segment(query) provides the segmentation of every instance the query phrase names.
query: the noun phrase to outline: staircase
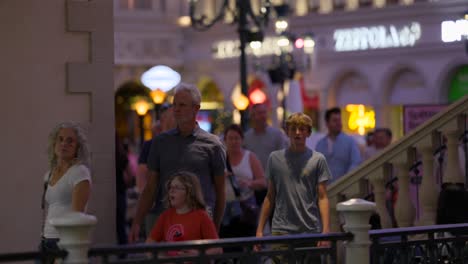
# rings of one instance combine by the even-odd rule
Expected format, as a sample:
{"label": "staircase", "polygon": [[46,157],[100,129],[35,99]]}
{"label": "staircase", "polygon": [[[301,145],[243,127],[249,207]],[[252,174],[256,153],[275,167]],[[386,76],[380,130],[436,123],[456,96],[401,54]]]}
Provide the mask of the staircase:
{"label": "staircase", "polygon": [[[377,212],[380,216],[382,228],[392,228],[392,223],[386,205],[385,188],[387,181],[395,174],[398,178],[398,196],[394,211],[396,221],[399,227],[431,225],[435,224],[435,220],[439,190],[439,186],[434,175],[434,169],[437,162],[433,153],[443,145],[442,139],[444,139],[446,150],[446,164],[443,172],[442,183],[465,183],[465,177],[460,170],[459,159],[459,139],[466,131],[468,108],[468,95],[457,101],[405,136],[336,181],[329,185],[328,192],[330,203],[330,218],[332,231],[339,231],[340,222],[336,209],[336,205],[345,199],[354,198],[363,198],[372,190]],[[410,198],[410,170],[420,159],[422,163],[422,181],[419,187],[419,193],[418,206],[420,214],[419,220],[415,221],[417,212]]]}

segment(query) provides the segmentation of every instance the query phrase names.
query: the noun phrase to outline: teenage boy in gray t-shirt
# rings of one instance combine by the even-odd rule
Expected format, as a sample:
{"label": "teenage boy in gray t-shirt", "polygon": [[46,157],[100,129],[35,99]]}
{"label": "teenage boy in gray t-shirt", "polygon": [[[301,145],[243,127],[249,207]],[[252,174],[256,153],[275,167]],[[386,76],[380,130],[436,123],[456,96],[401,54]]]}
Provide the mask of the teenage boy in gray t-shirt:
{"label": "teenage boy in gray t-shirt", "polygon": [[[306,138],[311,135],[312,121],[308,116],[302,113],[294,113],[286,120],[286,130],[291,144],[288,148],[272,152],[268,160],[265,173],[269,179],[268,191],[261,210],[256,236],[263,237],[264,226],[271,213],[271,209],[275,207],[272,223],[272,235],[279,235],[309,233],[329,233],[329,203],[326,188],[326,182],[332,176],[323,155],[306,147]],[[330,242],[320,241],[317,246],[328,246]],[[313,258],[319,262],[321,258]]]}

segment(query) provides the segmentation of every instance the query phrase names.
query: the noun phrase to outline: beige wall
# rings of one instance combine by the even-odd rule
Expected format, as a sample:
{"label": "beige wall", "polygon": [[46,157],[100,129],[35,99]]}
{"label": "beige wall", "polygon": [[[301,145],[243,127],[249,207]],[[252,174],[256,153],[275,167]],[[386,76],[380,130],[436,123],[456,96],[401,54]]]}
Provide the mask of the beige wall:
{"label": "beige wall", "polygon": [[99,223],[94,233],[96,243],[114,243],[115,174],[114,169],[114,121],[112,69],[113,57],[113,42],[112,1],[80,1],[50,0],[46,1],[32,0],[1,0],[0,5],[0,30],[2,37],[0,44],[0,72],[1,82],[0,125],[0,145],[2,149],[0,164],[2,187],[0,194],[0,252],[22,251],[35,249],[39,240],[42,214],[40,208],[43,176],[47,168],[46,146],[48,133],[54,125],[61,121],[72,120],[83,123],[88,130],[93,153],[92,168],[94,182],[91,202],[89,207],[90,213],[97,216]]}

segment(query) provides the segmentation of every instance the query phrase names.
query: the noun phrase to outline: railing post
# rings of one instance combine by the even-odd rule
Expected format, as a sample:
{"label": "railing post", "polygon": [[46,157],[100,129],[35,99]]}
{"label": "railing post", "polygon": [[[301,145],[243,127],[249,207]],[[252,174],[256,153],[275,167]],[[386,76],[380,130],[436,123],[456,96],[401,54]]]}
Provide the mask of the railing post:
{"label": "railing post", "polygon": [[463,183],[466,181],[462,175],[460,168],[459,162],[458,143],[458,139],[460,135],[460,129],[443,129],[443,132],[447,139],[447,165],[443,177],[443,183]]}
{"label": "railing post", "polygon": [[411,152],[409,149],[406,153],[402,153],[395,158],[391,160],[391,162],[397,170],[398,180],[398,195],[395,207],[395,217],[399,228],[400,227],[408,227],[413,226],[415,217],[415,208],[410,198],[410,181],[409,168],[408,164],[410,159],[409,157]]}
{"label": "railing post", "polygon": [[371,183],[373,187],[374,196],[374,200],[376,205],[376,210],[380,217],[381,223],[382,228],[392,228],[392,223],[391,218],[386,207],[385,189],[384,170],[384,166],[381,166],[378,170],[374,171],[369,178]]}
{"label": "railing post", "polygon": [[422,183],[420,187],[420,194],[419,206],[422,211],[422,215],[417,224],[417,225],[421,226],[426,225],[431,225],[435,224],[436,212],[437,208],[438,192],[434,176],[433,163],[434,165],[433,150],[433,141],[434,143],[433,135],[425,138],[419,142],[415,144],[416,148],[422,153],[423,173]]}
{"label": "railing post", "polygon": [[344,230],[350,232],[354,235],[353,241],[345,242],[346,256],[346,264],[358,263],[361,264],[370,264],[370,246],[371,244],[368,233],[370,229],[369,218],[376,208],[375,203],[370,202],[360,199],[349,199],[351,200],[337,204],[337,210],[343,214],[345,221]]}
{"label": "railing post", "polygon": [[71,212],[61,216],[50,220],[51,224],[58,230],[60,239],[58,244],[62,248],[66,250],[68,253],[64,263],[89,263],[88,256],[88,251],[90,243],[89,238],[91,229],[94,227],[97,222],[96,217],[79,212]]}

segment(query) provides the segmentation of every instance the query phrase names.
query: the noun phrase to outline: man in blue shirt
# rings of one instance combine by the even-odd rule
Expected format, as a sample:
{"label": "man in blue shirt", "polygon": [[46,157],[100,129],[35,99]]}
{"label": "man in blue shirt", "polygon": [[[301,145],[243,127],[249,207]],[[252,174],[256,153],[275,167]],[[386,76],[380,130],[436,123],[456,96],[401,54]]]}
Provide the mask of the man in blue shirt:
{"label": "man in blue shirt", "polygon": [[332,177],[328,182],[331,183],[350,171],[361,163],[361,155],[356,141],[350,136],[342,132],[341,110],[336,107],[326,110],[325,119],[328,130],[328,134],[317,143],[316,147],[316,151],[321,152],[325,157],[331,171]]}

